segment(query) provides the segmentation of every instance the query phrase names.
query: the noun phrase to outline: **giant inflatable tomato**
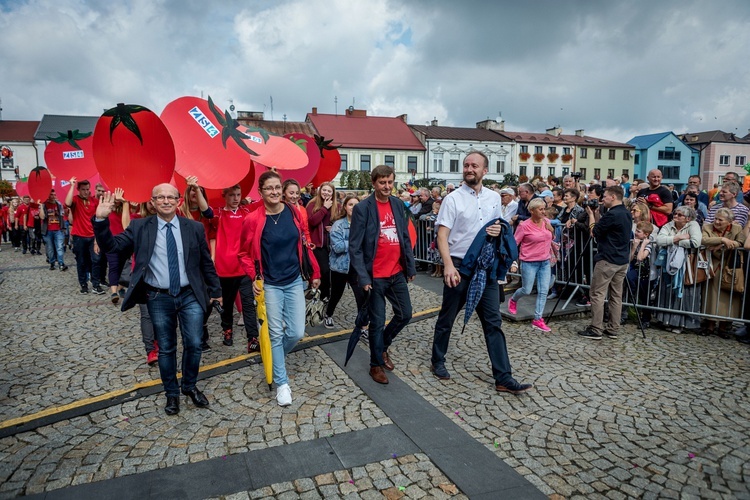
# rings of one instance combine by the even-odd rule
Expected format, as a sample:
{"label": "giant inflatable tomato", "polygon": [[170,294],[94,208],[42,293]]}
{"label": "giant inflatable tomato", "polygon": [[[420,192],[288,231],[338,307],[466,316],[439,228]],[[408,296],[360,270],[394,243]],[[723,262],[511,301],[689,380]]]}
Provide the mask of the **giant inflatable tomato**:
{"label": "giant inflatable tomato", "polygon": [[14,187],[14,188],[16,192],[19,197],[28,196],[30,196],[29,188],[28,186],[28,182],[26,181],[17,181]]}
{"label": "giant inflatable tomato", "polygon": [[[241,192],[243,197],[257,198],[257,195],[253,195],[252,190],[255,181],[254,166],[252,163],[250,170],[244,179],[240,180],[239,184],[241,188]],[[223,189],[205,189],[206,193],[205,195],[209,206],[213,208],[225,206],[225,201],[222,195]],[[175,171],[172,184],[177,188],[181,195],[184,195],[187,185],[185,178]],[[203,184],[199,178],[199,184]]]}
{"label": "giant inflatable tomato", "polygon": [[94,131],[93,142],[94,158],[101,178],[112,189],[123,188],[126,200],[144,202],[149,200],[154,186],[163,183],[168,183],[171,179],[175,164],[175,154],[174,145],[169,132],[157,115],[145,107],[136,105],[127,105],[120,103],[115,107],[106,111],[98,120]]}
{"label": "giant inflatable tomato", "polygon": [[96,164],[93,155],[93,138],[92,133],[81,133],[77,129],[64,133],[58,131],[58,138],[46,137],[50,141],[45,148],[44,157],[46,166],[55,177],[67,180],[75,176],[79,180],[88,180],[97,173]]}
{"label": "giant inflatable tomato", "polygon": [[306,153],[297,144],[286,137],[271,135],[267,132],[258,128],[245,128],[244,133],[249,137],[244,140],[245,144],[257,154],[251,158],[255,161],[278,170],[295,170],[303,168],[308,164],[308,159]]}
{"label": "giant inflatable tomato", "polygon": [[249,137],[239,129],[240,125],[228,112],[222,112],[209,97],[208,101],[195,97],[181,97],[169,103],[161,113],[161,117],[171,134],[175,144],[176,162],[176,172],[184,178],[197,175],[202,186],[208,189],[219,189],[236,184],[248,175],[254,150],[247,146],[246,141]]}
{"label": "giant inflatable tomato", "polygon": [[31,199],[35,201],[39,200],[44,201],[48,198],[52,189],[52,178],[49,171],[45,168],[40,166],[33,169],[28,177],[28,188]]}
{"label": "giant inflatable tomato", "polygon": [[53,181],[53,186],[58,201],[63,202],[66,198],[68,193],[71,188],[71,184],[68,180],[59,178],[55,178]]}
{"label": "giant inflatable tomato", "polygon": [[341,156],[337,149],[337,146],[331,146],[332,140],[326,140],[321,136],[314,136],[317,145],[321,152],[321,162],[318,171],[312,181],[315,186],[319,186],[324,182],[329,182],[333,180],[340,170],[341,164]]}
{"label": "giant inflatable tomato", "polygon": [[301,169],[289,171],[285,170],[278,171],[282,178],[282,182],[288,179],[295,179],[303,187],[313,180],[319,168],[321,159],[320,151],[317,146],[313,138],[304,134],[294,133],[284,135],[290,139],[306,152],[308,161],[307,165]]}

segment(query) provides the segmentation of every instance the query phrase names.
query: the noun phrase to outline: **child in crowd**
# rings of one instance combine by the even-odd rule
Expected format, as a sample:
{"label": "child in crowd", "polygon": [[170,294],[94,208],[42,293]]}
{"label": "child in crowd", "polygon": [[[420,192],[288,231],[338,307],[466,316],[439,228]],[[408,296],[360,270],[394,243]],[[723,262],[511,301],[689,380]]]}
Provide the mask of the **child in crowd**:
{"label": "child in crowd", "polygon": [[[635,297],[630,296],[630,301],[638,305],[648,306],[648,301],[650,289],[650,258],[655,240],[651,237],[654,227],[652,223],[647,221],[641,221],[636,224],[633,240],[631,246],[631,257],[630,266],[626,276],[628,289]],[[650,310],[637,308],[644,328],[650,327],[651,314]],[[627,319],[627,309],[624,307],[621,319],[623,324]]]}

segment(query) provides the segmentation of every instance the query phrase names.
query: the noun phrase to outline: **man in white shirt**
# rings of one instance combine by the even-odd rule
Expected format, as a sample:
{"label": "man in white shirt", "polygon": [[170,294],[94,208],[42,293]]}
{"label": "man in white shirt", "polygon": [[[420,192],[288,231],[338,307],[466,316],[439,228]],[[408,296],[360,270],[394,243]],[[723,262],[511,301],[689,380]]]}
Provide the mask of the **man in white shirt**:
{"label": "man in white shirt", "polygon": [[[445,357],[456,316],[466,302],[471,277],[460,274],[458,269],[475,238],[483,231],[490,237],[502,237],[503,226],[500,222],[500,196],[491,189],[482,186],[482,179],[488,172],[488,158],[480,152],[472,152],[464,159],[463,168],[464,184],[444,200],[435,224],[437,229],[437,245],[444,264],[444,285],[442,306],[436,323],[432,351],[432,371],[439,380],[451,379],[445,365]],[[492,368],[496,391],[520,394],[532,388],[531,384],[522,384],[513,379],[499,308],[499,286],[496,279],[490,279],[489,275],[486,284],[476,308],[477,314],[481,320]]]}

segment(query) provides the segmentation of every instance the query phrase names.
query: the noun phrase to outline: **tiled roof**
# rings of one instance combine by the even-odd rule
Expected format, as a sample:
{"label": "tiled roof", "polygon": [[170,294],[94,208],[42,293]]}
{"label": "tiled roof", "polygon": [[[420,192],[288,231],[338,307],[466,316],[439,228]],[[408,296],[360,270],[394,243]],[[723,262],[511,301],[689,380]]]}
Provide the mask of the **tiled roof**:
{"label": "tiled roof", "polygon": [[409,127],[401,118],[366,116],[355,116],[308,113],[307,118],[313,125],[320,135],[333,140],[333,144],[349,148],[381,149],[388,150],[407,150],[424,151],[425,148]]}
{"label": "tiled roof", "polygon": [[408,125],[413,129],[426,136],[427,139],[456,140],[496,142],[509,142],[512,140],[503,133],[481,128],[463,127],[433,126],[415,125]]}
{"label": "tiled roof", "polygon": [[521,132],[515,132],[505,131],[501,133],[514,141],[521,143],[533,143],[559,145],[569,145],[572,143],[561,136],[557,136],[545,133]]}
{"label": "tiled roof", "polygon": [[278,121],[260,120],[240,118],[237,122],[248,127],[259,127],[264,129],[273,134],[284,135],[290,133],[301,133],[312,137],[313,135],[317,133],[312,125],[306,122],[286,121]]}
{"label": "tiled roof", "polygon": [[670,132],[664,132],[660,133],[637,136],[628,141],[628,143],[634,146],[637,150],[647,149],[657,142],[661,140],[668,135],[672,134],[671,130]]}
{"label": "tiled roof", "polygon": [[568,134],[562,134],[559,136],[577,146],[588,147],[599,147],[603,148],[607,147],[630,148],[634,148],[631,144],[608,140],[585,135],[581,136]]}
{"label": "tiled roof", "polygon": [[720,130],[714,130],[712,131],[699,132],[682,134],[678,137],[684,142],[690,145],[705,144],[713,142],[732,143],[750,144],[750,140],[736,136],[734,133],[727,133]]}
{"label": "tiled roof", "polygon": [[34,134],[40,122],[36,121],[22,121],[0,120],[0,142],[34,142]]}
{"label": "tiled roof", "polygon": [[47,137],[57,137],[59,133],[65,133],[69,130],[78,130],[82,133],[86,133],[93,132],[99,116],[82,116],[60,115],[44,115],[34,135],[35,140],[47,140]]}

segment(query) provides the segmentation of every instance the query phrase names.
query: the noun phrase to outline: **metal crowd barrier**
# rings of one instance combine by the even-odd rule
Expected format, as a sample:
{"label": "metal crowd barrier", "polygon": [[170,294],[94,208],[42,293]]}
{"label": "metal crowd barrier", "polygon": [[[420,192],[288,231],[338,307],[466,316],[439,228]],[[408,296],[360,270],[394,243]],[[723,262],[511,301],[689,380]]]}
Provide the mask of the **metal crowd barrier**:
{"label": "metal crowd barrier", "polygon": [[[711,252],[702,246],[698,249],[687,250],[682,265],[671,269],[653,264],[663,249],[668,255],[670,246],[660,247],[653,243],[648,272],[649,278],[633,280],[633,271],[629,269],[632,292],[628,289],[628,280],[624,283],[623,308],[634,307],[641,311],[649,311],[656,319],[670,325],[679,321],[671,315],[684,315],[682,323],[687,323],[687,328],[700,328],[700,319],[720,321],[750,323],[750,289],[750,256],[744,248]],[[559,261],[553,268],[555,286],[560,290],[567,282],[568,288],[563,291],[565,299],[560,308],[565,309],[579,290],[588,292],[594,265],[595,241],[586,234],[574,229],[557,228],[555,238],[560,244]],[[414,250],[415,259],[420,262],[431,263],[430,246],[434,240],[434,220],[414,220],[417,238]],[[742,284],[742,291],[732,288],[723,291],[720,285],[724,268],[728,268],[727,279],[732,281],[739,280]],[[508,273],[513,282],[520,282],[520,273]],[[705,280],[697,282],[689,278],[698,275],[703,276],[705,270]],[[719,271],[714,274],[706,266],[715,268]],[[698,254],[706,256],[705,260],[697,258]],[[693,264],[691,269],[688,262]]]}

